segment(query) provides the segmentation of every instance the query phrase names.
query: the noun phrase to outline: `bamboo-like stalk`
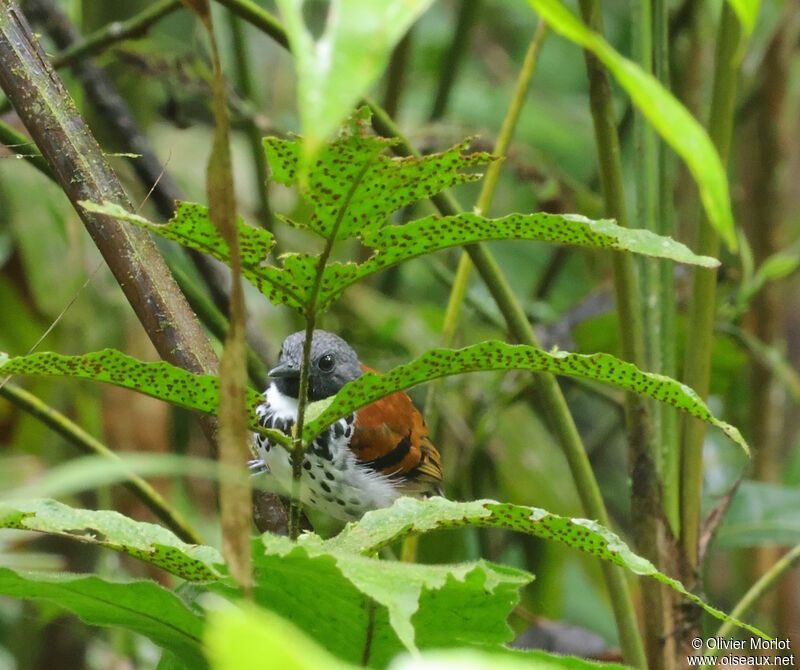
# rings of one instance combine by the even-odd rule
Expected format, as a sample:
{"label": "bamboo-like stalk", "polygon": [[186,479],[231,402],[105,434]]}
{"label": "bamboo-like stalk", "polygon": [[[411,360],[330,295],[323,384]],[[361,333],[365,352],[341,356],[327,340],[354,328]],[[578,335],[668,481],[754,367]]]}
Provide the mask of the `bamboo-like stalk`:
{"label": "bamboo-like stalk", "polygon": [[[727,160],[731,139],[741,27],[729,3],[723,3],[717,41],[709,127],[709,134],[724,164]],[[705,434],[705,425],[700,421],[684,420],[681,449],[681,546],[685,561],[683,581],[691,589],[697,580],[698,543],[701,509],[703,439]],[[704,398],[708,395],[716,292],[716,269],[695,268],[684,365],[684,382]],[[719,234],[702,218],[695,253],[717,257],[720,249]]]}
{"label": "bamboo-like stalk", "polygon": [[[498,180],[500,170],[518,122],[538,60],[538,56],[546,31],[546,24],[541,20],[530,42],[517,79],[511,101],[503,121],[492,154],[498,159],[489,165],[476,204],[476,210],[481,214],[488,214]],[[454,338],[458,320],[467,292],[472,266],[468,253],[462,251],[446,309],[441,336],[441,345],[445,347],[451,346]],[[429,387],[426,399],[425,416],[431,430],[435,435],[437,420],[435,405],[433,401],[440,384],[432,383]]]}
{"label": "bamboo-like stalk", "polygon": [[[119,460],[118,456],[100,441],[73,422],[67,417],[28,391],[10,382],[0,387],[0,394],[15,405],[37,419],[85,453],[91,455],[98,455],[111,460]],[[132,473],[125,485],[160,519],[184,541],[201,545],[204,541],[180,512],[174,509],[148,482],[138,475]]]}
{"label": "bamboo-like stalk", "polygon": [[[680,454],[678,439],[678,414],[674,408],[661,405],[654,434],[660,443],[660,451],[656,455],[660,463],[663,509],[673,536],[678,536],[680,527],[679,486]],[[674,269],[673,264],[663,261],[655,261],[659,269],[657,293],[655,297],[660,340],[658,344],[659,356],[652,370],[673,378],[677,377]],[[656,233],[666,236],[674,236],[675,231],[673,198],[674,158],[666,142],[656,137]],[[666,88],[670,88],[669,63],[669,16],[667,0],[653,0],[653,66],[655,75]]]}
{"label": "bamboo-like stalk", "polygon": [[[660,490],[647,400],[632,393],[625,393],[625,410],[629,447],[629,467],[632,482],[631,503],[634,536],[637,550],[656,565],[660,565],[660,525],[661,511]],[[599,171],[607,215],[616,219],[619,225],[628,226],[619,143],[607,71],[598,59],[587,51],[585,55],[590,91],[590,104],[597,148]],[[646,369],[642,309],[633,258],[631,254],[618,253],[613,256],[613,276],[621,346],[623,358]],[[642,589],[647,615],[644,619],[648,667],[664,668],[663,647],[665,623],[665,605],[661,585],[642,583]],[[642,172],[640,183],[646,196],[644,210],[651,209],[652,191],[652,139],[648,147],[642,146]],[[581,0],[580,7],[585,22],[599,35],[604,33],[599,0]],[[649,28],[645,44],[642,48],[652,49]],[[649,23],[649,6],[645,14]]]}
{"label": "bamboo-like stalk", "polygon": [[482,0],[461,0],[456,26],[450,45],[441,66],[441,73],[438,80],[439,84],[429,117],[429,121],[437,121],[444,115],[455,80],[465,54],[469,52],[469,38],[481,8]]}

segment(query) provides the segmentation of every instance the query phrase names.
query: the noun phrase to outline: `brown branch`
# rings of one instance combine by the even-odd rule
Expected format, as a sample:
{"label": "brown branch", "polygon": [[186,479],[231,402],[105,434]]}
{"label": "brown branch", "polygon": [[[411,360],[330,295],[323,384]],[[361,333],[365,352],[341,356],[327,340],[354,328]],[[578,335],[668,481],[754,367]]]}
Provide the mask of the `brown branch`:
{"label": "brown branch", "polygon": [[159,252],[146,233],[133,227],[121,225],[111,217],[87,213],[78,204],[81,200],[108,201],[127,207],[131,206],[116,175],[108,165],[101,150],[35,38],[25,18],[14,0],[0,0],[0,84],[35,142],[50,165],[57,181],[76,209],[158,352],[164,359],[193,372],[216,372],[216,357],[207,338],[171,276]]}
{"label": "brown branch", "polygon": [[[54,176],[74,205],[81,200],[110,201],[131,208],[116,176],[106,163],[99,147],[31,34],[23,16],[11,1],[0,0],[7,10],[0,26],[0,83],[43,154],[53,166]],[[217,372],[217,358],[207,338],[148,235],[133,227],[122,225],[107,217],[89,214],[76,208],[162,358],[193,372]],[[101,69],[88,60],[75,64],[75,70],[91,102],[110,123],[128,151],[140,155],[132,164],[144,186],[154,185],[153,201],[164,216],[172,215],[175,200],[183,198],[179,188],[166,172],[126,104]],[[80,35],[53,3],[46,0],[25,0],[33,16],[43,21],[55,42],[64,49],[80,40]],[[263,518],[279,519],[272,530],[278,530],[285,512],[276,497],[258,495]],[[12,35],[25,35],[24,50],[14,51]],[[216,431],[216,420],[204,418],[204,428],[210,436]],[[27,63],[34,65],[30,72],[18,67],[21,77],[9,63]],[[203,257],[195,261],[209,272]]]}

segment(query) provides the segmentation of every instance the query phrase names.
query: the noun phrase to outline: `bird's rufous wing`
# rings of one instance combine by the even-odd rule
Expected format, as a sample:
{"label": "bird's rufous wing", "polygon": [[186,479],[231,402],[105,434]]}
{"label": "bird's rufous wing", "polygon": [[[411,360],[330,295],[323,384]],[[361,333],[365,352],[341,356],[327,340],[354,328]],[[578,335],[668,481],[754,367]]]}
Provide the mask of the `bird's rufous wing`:
{"label": "bird's rufous wing", "polygon": [[432,443],[420,412],[416,409],[408,395],[402,392],[397,392],[381,399],[359,410],[350,447],[360,461],[371,469],[397,478],[397,486],[409,494],[426,495],[441,493],[442,471],[440,455]]}

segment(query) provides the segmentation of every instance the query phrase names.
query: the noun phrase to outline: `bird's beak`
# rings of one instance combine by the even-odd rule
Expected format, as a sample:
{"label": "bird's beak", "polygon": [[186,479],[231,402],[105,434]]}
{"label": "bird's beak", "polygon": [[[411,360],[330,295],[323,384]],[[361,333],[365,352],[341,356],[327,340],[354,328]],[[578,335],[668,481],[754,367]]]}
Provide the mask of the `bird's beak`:
{"label": "bird's beak", "polygon": [[283,363],[269,371],[269,378],[300,378],[300,370],[291,364]]}

